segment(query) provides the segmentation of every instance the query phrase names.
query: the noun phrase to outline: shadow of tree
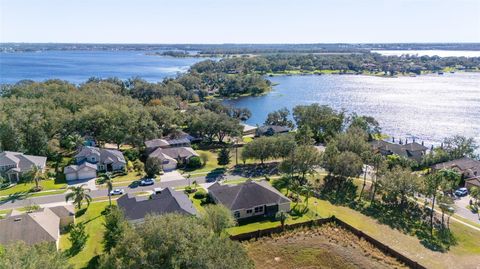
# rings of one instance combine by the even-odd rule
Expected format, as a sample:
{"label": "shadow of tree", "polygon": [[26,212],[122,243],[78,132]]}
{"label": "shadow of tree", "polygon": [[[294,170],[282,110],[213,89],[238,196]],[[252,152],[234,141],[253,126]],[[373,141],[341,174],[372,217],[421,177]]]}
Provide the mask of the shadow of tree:
{"label": "shadow of tree", "polygon": [[6,197],[0,199],[0,204],[4,204],[9,202],[14,203],[14,202],[19,200],[23,200],[29,197],[32,194],[29,192],[19,192],[11,194]]}

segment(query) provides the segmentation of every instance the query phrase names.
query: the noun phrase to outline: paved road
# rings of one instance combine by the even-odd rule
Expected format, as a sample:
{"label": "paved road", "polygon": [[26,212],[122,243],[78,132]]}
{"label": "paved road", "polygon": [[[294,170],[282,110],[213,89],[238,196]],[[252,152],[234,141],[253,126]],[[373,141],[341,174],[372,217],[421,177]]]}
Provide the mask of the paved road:
{"label": "paved road", "polygon": [[456,200],[455,201],[455,214],[456,214],[475,223],[480,224],[480,220],[478,215],[477,214],[472,212],[468,209],[466,208],[469,204],[471,197],[468,195]]}
{"label": "paved road", "polygon": [[[19,208],[35,204],[40,205],[56,204],[60,203],[65,202],[65,194],[58,194],[56,195],[52,195],[29,198],[24,198],[14,199],[0,204],[0,210],[9,209]],[[181,186],[185,186],[194,181],[195,181],[199,184],[206,183],[207,179],[204,177],[193,177],[189,179],[191,180],[186,179],[172,180],[171,181],[155,183],[154,185],[144,187],[140,186],[132,188],[127,186],[116,188],[122,188],[128,193],[134,193],[138,192],[151,191],[155,188],[177,187]],[[88,194],[93,198],[104,197],[108,196],[108,191],[105,189],[99,189],[93,190]],[[239,176],[227,175],[224,179],[232,180],[240,178]]]}

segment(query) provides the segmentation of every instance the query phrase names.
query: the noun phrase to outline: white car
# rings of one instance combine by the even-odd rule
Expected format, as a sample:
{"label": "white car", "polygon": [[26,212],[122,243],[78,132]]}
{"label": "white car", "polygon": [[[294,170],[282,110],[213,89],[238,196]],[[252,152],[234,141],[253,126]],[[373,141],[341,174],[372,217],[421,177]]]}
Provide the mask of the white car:
{"label": "white car", "polygon": [[114,196],[112,195],[121,195],[125,193],[124,189],[115,189],[111,191],[110,194],[110,195]]}
{"label": "white car", "polygon": [[462,197],[467,195],[468,193],[468,192],[467,188],[463,187],[464,188],[458,188],[460,189],[456,190],[454,194],[459,197]]}

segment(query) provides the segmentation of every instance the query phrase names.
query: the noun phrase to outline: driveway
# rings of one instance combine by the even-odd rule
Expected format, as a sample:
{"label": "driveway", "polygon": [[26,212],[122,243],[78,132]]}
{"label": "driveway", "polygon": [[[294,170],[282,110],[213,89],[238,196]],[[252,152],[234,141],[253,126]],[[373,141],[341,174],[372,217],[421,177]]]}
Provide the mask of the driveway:
{"label": "driveway", "polygon": [[96,181],[96,179],[94,178],[92,179],[86,180],[72,181],[68,182],[69,187],[76,186],[86,185],[85,187],[91,190],[97,190]]}
{"label": "driveway", "polygon": [[471,212],[467,207],[471,198],[470,195],[466,195],[468,196],[461,197],[460,199],[455,200],[455,214],[456,214],[475,223],[480,224],[480,222],[478,214]]}
{"label": "driveway", "polygon": [[179,170],[172,170],[174,171],[169,171],[164,173],[164,174],[160,176],[160,181],[163,182],[167,182],[181,180],[185,180],[185,178],[177,171]]}

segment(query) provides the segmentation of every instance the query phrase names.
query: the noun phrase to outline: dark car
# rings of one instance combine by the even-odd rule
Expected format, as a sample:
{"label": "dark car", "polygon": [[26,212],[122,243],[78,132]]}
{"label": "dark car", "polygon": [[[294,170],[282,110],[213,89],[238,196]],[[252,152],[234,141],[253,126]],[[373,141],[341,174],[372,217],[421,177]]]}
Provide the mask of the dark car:
{"label": "dark car", "polygon": [[152,178],[147,178],[140,181],[140,186],[146,186],[153,185],[155,184],[155,180]]}

